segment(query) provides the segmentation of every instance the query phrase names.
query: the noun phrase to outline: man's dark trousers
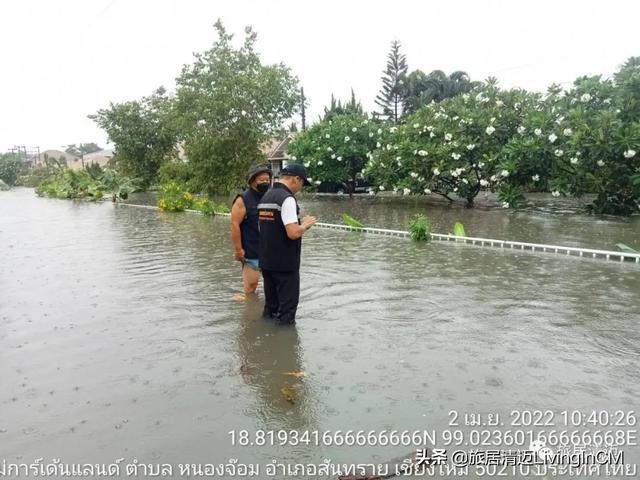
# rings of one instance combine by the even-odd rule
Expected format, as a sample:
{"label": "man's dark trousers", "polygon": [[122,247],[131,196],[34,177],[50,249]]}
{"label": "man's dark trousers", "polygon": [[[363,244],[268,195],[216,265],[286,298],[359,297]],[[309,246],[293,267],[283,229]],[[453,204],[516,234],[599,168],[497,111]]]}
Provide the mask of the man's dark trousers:
{"label": "man's dark trousers", "polygon": [[264,315],[273,317],[277,316],[281,324],[294,324],[299,299],[300,287],[300,279],[299,270],[283,272],[282,271],[262,270],[265,299]]}

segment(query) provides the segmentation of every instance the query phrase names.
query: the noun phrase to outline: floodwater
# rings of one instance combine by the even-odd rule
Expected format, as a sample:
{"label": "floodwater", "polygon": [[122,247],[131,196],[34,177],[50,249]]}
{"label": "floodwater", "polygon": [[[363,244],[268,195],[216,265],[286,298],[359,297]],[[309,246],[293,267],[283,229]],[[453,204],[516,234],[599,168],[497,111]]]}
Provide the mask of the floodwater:
{"label": "floodwater", "polygon": [[[300,304],[296,327],[281,327],[260,318],[261,300],[241,304],[232,299],[241,287],[239,266],[232,258],[227,218],[165,213],[132,207],[37,198],[29,188],[0,193],[0,461],[31,464],[35,459],[68,463],[111,463],[184,464],[227,463],[230,459],[262,465],[260,478],[321,478],[305,476],[266,476],[265,465],[272,463],[368,463],[385,461],[413,450],[413,445],[363,446],[324,445],[323,434],[361,430],[385,437],[384,431],[435,431],[438,446],[453,449],[512,449],[503,443],[476,446],[472,427],[450,425],[453,410],[461,415],[498,413],[504,426],[474,429],[507,432],[625,430],[625,463],[640,464],[638,424],[630,425],[640,414],[640,266],[633,264],[451,244],[414,244],[410,240],[316,228],[304,237]],[[597,219],[558,212],[513,212],[432,206],[427,210],[437,233],[462,220],[469,235],[611,249],[618,241],[638,248],[639,219]],[[410,215],[425,208],[420,202],[343,198],[304,198],[303,209],[330,223],[346,212],[372,226],[404,228]],[[551,425],[531,427],[515,411],[552,411]],[[595,424],[567,425],[562,411],[588,413],[605,412]],[[320,445],[297,444],[290,431],[317,431]],[[444,436],[462,432],[466,444],[446,447]],[[620,423],[616,410],[635,413]]]}

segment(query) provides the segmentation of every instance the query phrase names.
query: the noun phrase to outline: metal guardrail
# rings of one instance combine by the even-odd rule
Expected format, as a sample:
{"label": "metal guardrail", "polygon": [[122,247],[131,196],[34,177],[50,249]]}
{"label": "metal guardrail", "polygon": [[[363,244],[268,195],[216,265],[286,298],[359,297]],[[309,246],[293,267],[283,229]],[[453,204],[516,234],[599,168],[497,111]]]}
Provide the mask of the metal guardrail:
{"label": "metal guardrail", "polygon": [[[550,253],[620,262],[628,261],[640,264],[640,253],[633,253],[618,251],[613,251],[532,243],[473,237],[464,237],[445,234],[431,233],[432,239],[436,241],[454,242],[470,245],[496,247],[506,249],[545,253]],[[315,226],[321,228],[368,233],[404,238],[410,238],[409,231],[365,227],[360,228],[343,225],[318,222]],[[121,205],[157,210],[158,206],[140,205],[122,203]],[[202,213],[196,210],[184,210],[190,213]],[[219,216],[230,216],[230,213],[218,213]]]}

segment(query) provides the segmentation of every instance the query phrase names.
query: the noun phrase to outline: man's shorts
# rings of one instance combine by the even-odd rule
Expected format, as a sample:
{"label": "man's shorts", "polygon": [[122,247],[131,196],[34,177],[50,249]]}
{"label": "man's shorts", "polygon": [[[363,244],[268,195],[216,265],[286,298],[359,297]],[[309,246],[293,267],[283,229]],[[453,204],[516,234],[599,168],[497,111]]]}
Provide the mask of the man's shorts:
{"label": "man's shorts", "polygon": [[256,271],[260,271],[259,262],[259,260],[257,259],[245,259],[245,264],[246,264],[251,268]]}

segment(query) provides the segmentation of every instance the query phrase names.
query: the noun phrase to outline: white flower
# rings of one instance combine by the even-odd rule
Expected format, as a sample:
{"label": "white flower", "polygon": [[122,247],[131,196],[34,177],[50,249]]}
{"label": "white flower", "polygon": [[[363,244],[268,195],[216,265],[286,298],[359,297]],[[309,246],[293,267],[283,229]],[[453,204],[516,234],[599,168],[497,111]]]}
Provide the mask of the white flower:
{"label": "white flower", "polygon": [[451,141],[452,139],[452,134],[448,133],[446,133],[445,136],[445,140],[447,141]]}
{"label": "white flower", "polygon": [[573,157],[570,159],[570,163],[573,165],[577,165],[579,162],[577,157]]}
{"label": "white flower", "polygon": [[373,189],[369,190],[369,195],[375,195],[375,193]]}
{"label": "white flower", "polygon": [[369,132],[369,137],[373,137],[374,135],[374,133],[373,132]]}
{"label": "white flower", "polygon": [[540,181],[539,180],[540,178],[538,174],[536,174],[531,177],[534,182]]}
{"label": "white flower", "polygon": [[206,120],[202,119],[200,120],[198,120],[197,124],[200,126],[202,126],[206,124]]}
{"label": "white flower", "polygon": [[511,205],[507,202],[503,202],[502,204],[502,208],[508,209],[510,206]]}
{"label": "white flower", "polygon": [[246,116],[247,114],[248,113],[244,110],[242,110],[241,113],[242,116]]}
{"label": "white flower", "polygon": [[376,148],[380,148],[381,147],[381,143],[379,142],[376,143]]}
{"label": "white flower", "polygon": [[557,139],[557,136],[553,133],[548,136],[548,139],[550,143],[554,143]]}
{"label": "white flower", "polygon": [[409,188],[404,188],[403,190],[403,194],[405,195],[409,195],[411,191]]}
{"label": "white flower", "polygon": [[458,187],[456,187],[452,190],[455,192],[459,191],[458,190]]}
{"label": "white flower", "polygon": [[323,165],[323,161],[321,160],[317,162],[318,166],[322,166]]}
{"label": "white flower", "polygon": [[495,121],[496,119],[497,118],[493,117],[490,119],[490,122],[492,125]]}
{"label": "white flower", "polygon": [[320,185],[321,183],[321,181],[319,180],[317,180],[315,181],[314,182],[315,185]]}
{"label": "white flower", "polygon": [[517,132],[522,135],[523,134],[526,132],[526,128],[524,126],[520,126],[517,128]]}
{"label": "white flower", "polygon": [[501,172],[501,176],[504,177],[508,177],[509,175],[509,171],[507,170],[502,170]]}
{"label": "white flower", "polygon": [[333,150],[332,147],[327,147],[327,151],[330,152],[334,151]]}
{"label": "white flower", "polygon": [[592,98],[590,94],[586,93],[580,97],[580,100],[585,103],[590,101]]}
{"label": "white flower", "polygon": [[603,167],[605,164],[605,162],[601,160],[599,160],[598,159],[597,164],[599,167]]}
{"label": "white flower", "polygon": [[560,149],[556,149],[554,152],[555,156],[559,157],[563,156],[564,151]]}
{"label": "white flower", "polygon": [[363,125],[367,125],[368,124],[368,120],[365,119],[363,122]]}
{"label": "white flower", "polygon": [[489,135],[491,135],[495,132],[495,128],[492,126],[488,126],[486,129],[486,133]]}
{"label": "white flower", "polygon": [[514,105],[515,110],[516,109],[519,109],[521,107],[521,103],[520,102],[516,102]]}
{"label": "white flower", "polygon": [[467,179],[465,178],[463,180],[462,178],[462,182],[465,184],[468,184],[469,183]]}
{"label": "white flower", "polygon": [[455,160],[459,160],[461,157],[461,155],[457,153],[455,153],[455,152],[451,154],[451,157]]}
{"label": "white flower", "polygon": [[440,170],[438,168],[434,168],[433,171],[434,176],[438,176],[440,174]]}
{"label": "white flower", "polygon": [[494,182],[497,180],[497,176],[496,175],[492,175],[490,178],[491,181]]}
{"label": "white flower", "polygon": [[336,158],[336,154],[335,153],[331,155],[331,159],[335,159]]}
{"label": "white flower", "polygon": [[421,126],[417,123],[416,123],[412,126],[417,129],[418,128]]}
{"label": "white flower", "polygon": [[353,127],[352,130],[352,132],[357,132],[357,128],[355,127]]}
{"label": "white flower", "polygon": [[496,106],[500,107],[504,105],[504,102],[500,100],[497,100],[496,102]]}
{"label": "white flower", "polygon": [[563,134],[566,136],[570,136],[574,133],[573,132],[571,128],[567,128],[563,130]]}
{"label": "white flower", "polygon": [[414,172],[410,172],[410,176],[413,178],[417,178],[418,177],[418,173]]}
{"label": "white flower", "polygon": [[480,185],[483,187],[485,187],[489,186],[489,182],[487,180],[483,179],[480,180]]}
{"label": "white flower", "polygon": [[329,139],[330,138],[330,134],[326,133],[328,134],[325,134],[325,138]]}
{"label": "white flower", "polygon": [[345,142],[349,142],[350,141],[350,137],[349,136],[345,136],[344,139]]}
{"label": "white flower", "polygon": [[380,127],[377,131],[377,134],[380,135],[382,134],[382,130]]}
{"label": "white flower", "polygon": [[291,156],[291,159],[294,161],[298,160],[297,159],[297,157],[295,156]]}
{"label": "white flower", "polygon": [[401,156],[397,156],[396,159],[398,161],[402,160],[401,159]]}
{"label": "white flower", "polygon": [[396,133],[397,129],[397,127],[392,127],[389,129],[390,133]]}
{"label": "white flower", "polygon": [[552,196],[554,197],[558,197],[560,196],[560,192],[556,190],[552,192]]}
{"label": "white flower", "polygon": [[430,133],[430,138],[436,137],[435,136],[435,134],[432,130]]}
{"label": "white flower", "polygon": [[425,188],[424,191],[425,194],[430,194],[431,192],[431,190],[427,188]]}
{"label": "white flower", "polygon": [[472,150],[475,148],[475,144],[470,144],[466,146],[467,150],[471,151]]}
{"label": "white flower", "polygon": [[309,177],[306,179],[310,182],[312,182],[313,179],[310,177]]}
{"label": "white flower", "polygon": [[424,157],[428,155],[428,152],[424,150],[419,150],[417,153],[419,156]]}
{"label": "white flower", "polygon": [[384,191],[385,189],[386,188],[382,185],[381,184],[378,188],[380,191]]}
{"label": "white flower", "polygon": [[307,169],[310,165],[310,162],[305,162],[304,165]]}
{"label": "white flower", "polygon": [[534,132],[536,136],[541,136],[542,134],[542,130],[538,128],[539,129],[535,129]]}
{"label": "white flower", "polygon": [[391,144],[387,144],[386,147],[387,150],[391,150],[392,148]]}
{"label": "white flower", "polygon": [[434,127],[432,126],[427,126],[426,129],[431,132],[432,131]]}
{"label": "white flower", "polygon": [[342,156],[338,156],[337,159],[337,161],[342,161],[343,157]]}
{"label": "white flower", "polygon": [[631,158],[633,158],[636,154],[637,152],[634,150],[630,149],[624,152],[624,157],[628,159]]}
{"label": "white flower", "polygon": [[485,165],[485,163],[483,162],[479,162],[478,165],[478,166],[481,170]]}
{"label": "white flower", "polygon": [[603,104],[610,104],[611,102],[611,98],[608,98],[603,100]]}

